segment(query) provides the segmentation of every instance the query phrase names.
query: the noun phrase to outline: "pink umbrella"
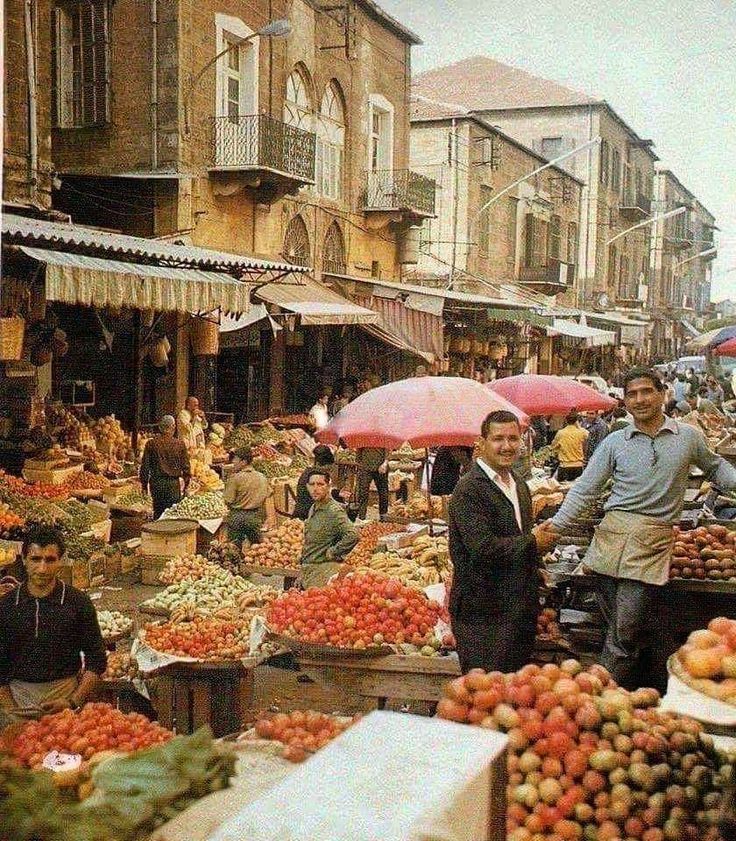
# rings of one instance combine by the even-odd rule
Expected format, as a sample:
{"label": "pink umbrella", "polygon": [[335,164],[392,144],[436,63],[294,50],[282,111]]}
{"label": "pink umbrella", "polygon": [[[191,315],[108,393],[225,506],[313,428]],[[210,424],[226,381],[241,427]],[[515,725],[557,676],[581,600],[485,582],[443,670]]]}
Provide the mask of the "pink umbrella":
{"label": "pink umbrella", "polygon": [[395,447],[407,442],[414,447],[455,446],[472,446],[479,437],[482,421],[491,411],[506,410],[512,412],[525,427],[529,420],[526,414],[503,398],[473,380],[454,377],[419,377],[399,381],[373,389],[361,395],[339,412],[316,436],[323,443],[336,443],[341,439],[350,447]]}
{"label": "pink umbrella", "polygon": [[502,396],[531,416],[563,414],[573,410],[584,411],[609,411],[618,405],[617,401],[578,381],[556,376],[523,374],[497,380],[488,384],[488,388],[498,395]]}
{"label": "pink umbrella", "polygon": [[733,337],[712,349],[713,354],[730,357],[736,357],[736,337]]}

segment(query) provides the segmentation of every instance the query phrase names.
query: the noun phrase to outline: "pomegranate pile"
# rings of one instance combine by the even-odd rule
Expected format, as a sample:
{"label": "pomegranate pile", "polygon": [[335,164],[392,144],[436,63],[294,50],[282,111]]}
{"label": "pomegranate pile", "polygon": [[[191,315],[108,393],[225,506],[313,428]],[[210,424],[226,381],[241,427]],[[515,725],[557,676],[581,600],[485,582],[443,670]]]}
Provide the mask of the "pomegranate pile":
{"label": "pomegranate pile", "polygon": [[269,605],[266,622],[273,631],[308,642],[343,648],[364,649],[371,646],[408,643],[418,646],[429,645],[434,637],[434,628],[442,611],[441,605],[428,599],[424,593],[410,588],[395,580],[371,573],[355,573],[335,580],[323,588],[311,588],[305,591],[290,590]]}
{"label": "pomegranate pile", "polygon": [[711,742],[696,722],[655,708],[660,699],[656,690],[643,688],[631,693],[617,687],[603,667],[596,665],[584,670],[577,661],[569,660],[560,665],[527,665],[516,673],[506,675],[475,670],[450,682],[438,707],[438,716],[506,733],[509,739],[507,832],[509,841],[609,841],[631,839],[650,841],[713,841],[720,837],[716,825],[722,794],[722,770]]}

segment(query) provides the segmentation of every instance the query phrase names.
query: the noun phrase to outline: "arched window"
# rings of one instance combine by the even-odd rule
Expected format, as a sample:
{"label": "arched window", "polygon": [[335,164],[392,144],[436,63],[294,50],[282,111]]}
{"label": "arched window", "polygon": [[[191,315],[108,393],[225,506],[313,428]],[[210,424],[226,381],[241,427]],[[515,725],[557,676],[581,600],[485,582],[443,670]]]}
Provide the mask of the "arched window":
{"label": "arched window", "polygon": [[305,68],[297,66],[288,77],[286,87],[286,94],[284,104],[284,123],[309,131],[313,131],[314,118],[308,77]]}
{"label": "arched window", "polygon": [[323,251],[323,273],[330,274],[342,275],[346,274],[346,258],[344,238],[341,230],[337,222],[333,222],[329,227],[325,235]]}
{"label": "arched window", "polygon": [[343,102],[340,90],[336,81],[332,80],[328,85],[322,99],[317,125],[316,174],[316,189],[321,195],[334,199],[340,199],[342,191],[342,173],[345,139],[345,122]]}
{"label": "arched window", "polygon": [[302,266],[311,266],[311,254],[309,236],[306,225],[303,219],[299,214],[292,218],[288,224],[284,235],[283,256],[286,261],[292,264]]}

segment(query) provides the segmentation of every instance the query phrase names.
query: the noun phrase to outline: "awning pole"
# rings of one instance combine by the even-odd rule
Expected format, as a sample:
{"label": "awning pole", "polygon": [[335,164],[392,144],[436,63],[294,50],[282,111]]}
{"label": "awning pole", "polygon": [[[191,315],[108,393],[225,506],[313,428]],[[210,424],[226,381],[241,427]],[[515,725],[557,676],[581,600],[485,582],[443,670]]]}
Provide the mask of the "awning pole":
{"label": "awning pole", "polygon": [[141,344],[140,340],[141,322],[141,315],[140,310],[135,309],[133,316],[133,363],[134,367],[133,376],[133,414],[131,438],[134,458],[137,452],[140,421],[140,398],[141,376]]}

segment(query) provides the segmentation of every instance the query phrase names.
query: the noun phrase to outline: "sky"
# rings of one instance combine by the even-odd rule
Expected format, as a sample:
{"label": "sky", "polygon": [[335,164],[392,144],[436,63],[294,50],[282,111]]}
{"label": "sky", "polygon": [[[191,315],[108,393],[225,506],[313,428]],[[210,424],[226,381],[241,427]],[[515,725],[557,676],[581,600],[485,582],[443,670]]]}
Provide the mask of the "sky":
{"label": "sky", "polygon": [[414,73],[480,53],[608,101],[642,138],[653,138],[657,155],[716,217],[720,246],[718,259],[714,262],[712,300],[736,299],[736,2],[732,0],[378,0],[381,7],[419,35],[425,43],[411,50]]}

